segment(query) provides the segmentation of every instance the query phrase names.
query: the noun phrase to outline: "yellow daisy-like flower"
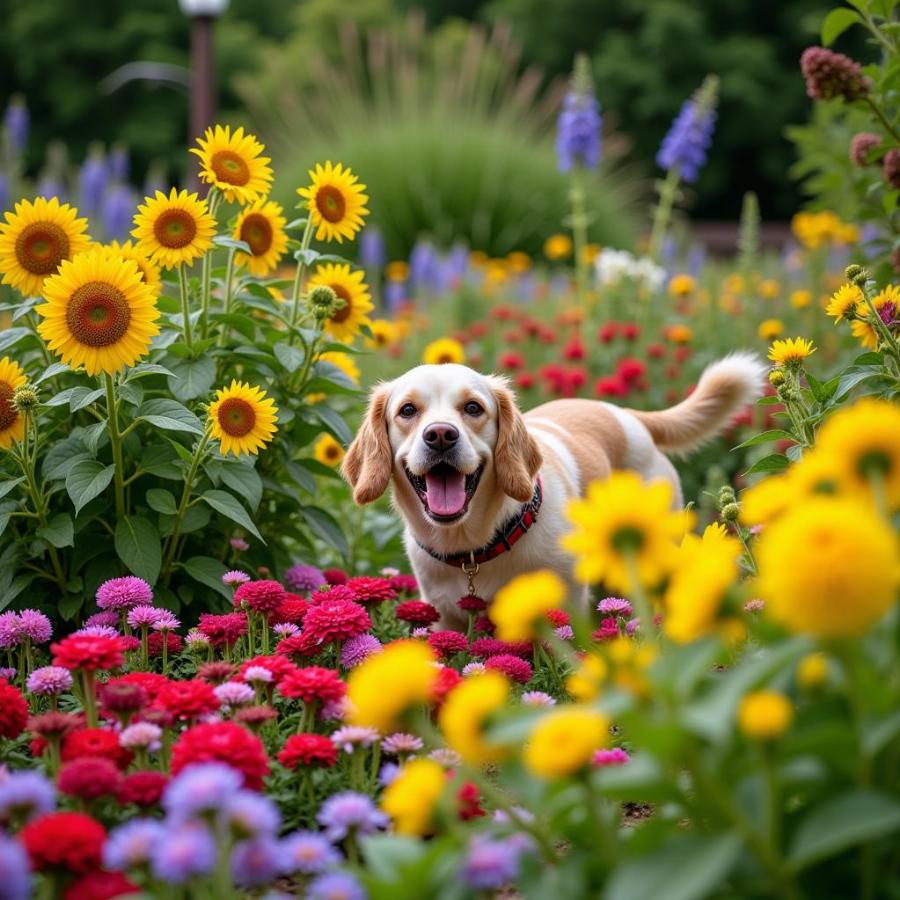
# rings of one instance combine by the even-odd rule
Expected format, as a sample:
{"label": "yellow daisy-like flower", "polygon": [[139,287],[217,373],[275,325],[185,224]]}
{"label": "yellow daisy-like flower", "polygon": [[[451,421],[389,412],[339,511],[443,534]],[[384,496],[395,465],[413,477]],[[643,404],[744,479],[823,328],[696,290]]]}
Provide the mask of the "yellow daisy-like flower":
{"label": "yellow daisy-like flower", "polygon": [[671,296],[678,298],[688,297],[695,292],[697,286],[694,278],[687,274],[676,274],[671,279],[669,283],[668,290]]}
{"label": "yellow daisy-like flower", "polygon": [[431,648],[420,640],[393,641],[380,652],[369,657],[351,672],[347,682],[347,695],[350,707],[350,720],[352,724],[376,728],[381,734],[386,735],[397,729],[404,714],[414,706],[429,702],[438,673],[436,656]]}
{"label": "yellow daisy-like flower", "polygon": [[239,127],[232,133],[229,126],[208,127],[203,138],[197,138],[198,148],[191,148],[190,152],[198,156],[201,162],[200,179],[220,190],[227,202],[251,203],[268,194],[272,180],[272,170],[268,164],[270,159],[261,155],[266,149],[256,138]]}
{"label": "yellow daisy-like flower", "polygon": [[38,197],[32,202],[24,200],[16,203],[15,210],[6,212],[5,222],[0,223],[0,271],[3,283],[10,285],[25,296],[39,296],[42,292],[42,285],[47,277],[57,272],[62,262],[87,249],[91,241],[86,233],[87,219],[78,217],[76,209],[53,198]]}
{"label": "yellow daisy-like flower", "polygon": [[609,674],[609,668],[606,662],[598,656],[593,654],[586,654],[579,661],[578,666],[567,678],[565,684],[567,692],[576,700],[586,702],[593,700],[599,695],[601,686]]}
{"label": "yellow daisy-like flower", "polygon": [[134,218],[135,227],[132,232],[140,250],[165,269],[171,269],[181,265],[189,265],[212,248],[216,227],[215,219],[209,213],[206,202],[199,199],[198,194],[172,188],[168,196],[158,190],[153,198],[146,198]]}
{"label": "yellow daisy-like flower", "polygon": [[[527,272],[531,267],[532,263],[529,255],[521,251],[512,251],[506,257],[506,263],[511,273],[520,274]],[[588,247],[584,247],[586,252]]]}
{"label": "yellow daisy-like flower", "polygon": [[796,671],[796,676],[798,684],[807,690],[814,690],[824,685],[828,679],[829,671],[828,658],[822,652],[816,652],[805,655],[799,662]]}
{"label": "yellow daisy-like flower", "polygon": [[345,301],[343,306],[324,322],[326,331],[337,340],[348,343],[352,342],[363,325],[369,325],[368,313],[374,308],[364,277],[363,270],[351,271],[349,264],[327,264],[317,266],[315,273],[309,278],[308,291],[320,285],[331,287],[339,298]]}
{"label": "yellow daisy-like flower", "polygon": [[774,340],[771,346],[767,357],[778,365],[793,366],[798,366],[816,350],[812,341],[801,338],[789,339]]}
{"label": "yellow daisy-like flower", "polygon": [[765,299],[774,299],[778,297],[780,292],[780,285],[775,279],[765,279],[759,283],[759,294]]}
{"label": "yellow daisy-like flower", "polygon": [[543,717],[531,732],[523,752],[523,764],[533,775],[545,779],[557,779],[573,774],[589,765],[596,750],[600,749],[608,740],[610,722],[602,713],[591,709],[574,706],[554,710]]}
{"label": "yellow daisy-like flower", "polygon": [[321,436],[315,443],[313,447],[313,455],[315,459],[322,464],[333,468],[339,464],[343,458],[345,454],[344,448],[331,435],[326,433]]}
{"label": "yellow daisy-like flower", "polygon": [[740,294],[744,292],[745,288],[745,281],[742,275],[738,273],[732,273],[727,276],[723,282],[723,289],[726,293],[733,294]]}
{"label": "yellow daisy-like flower", "polygon": [[409,276],[409,266],[407,262],[402,260],[390,261],[385,267],[385,276],[387,280],[392,281],[405,282]]}
{"label": "yellow daisy-like flower", "polygon": [[810,291],[802,289],[798,289],[791,292],[789,300],[792,306],[797,309],[807,308],[812,302],[812,295]]}
{"label": "yellow daisy-like flower", "polygon": [[895,604],[900,580],[900,548],[897,537],[889,525],[866,504],[854,499],[810,498],[796,506],[765,528],[756,545],[756,557],[759,568],[756,593],[766,602],[766,612],[793,632],[810,634],[820,638],[850,637],[862,634]]}
{"label": "yellow daisy-like flower", "polygon": [[255,454],[271,441],[277,429],[276,420],[278,411],[272,399],[260,388],[233,379],[230,386],[217,390],[216,399],[209,407],[208,413],[212,437],[219,441],[221,453],[227,455]]}
{"label": "yellow daisy-like flower", "polygon": [[112,374],[134,364],[149,351],[151,340],[159,332],[155,290],[145,283],[136,263],[111,254],[110,250],[100,247],[79,254],[73,259],[62,262],[58,273],[46,279],[42,290],[46,302],[35,309],[42,319],[37,330],[50,349],[72,368],[83,366],[90,376],[101,372]]}
{"label": "yellow daisy-like flower", "polygon": [[309,187],[297,189],[297,193],[307,201],[313,224],[317,227],[315,239],[342,242],[344,238],[351,239],[363,226],[363,218],[369,211],[365,205],[369,198],[364,192],[366,188],[350,170],[339,163],[333,166],[329,160],[324,166],[318,164],[309,173],[312,183]]}
{"label": "yellow daisy-like flower", "polygon": [[689,344],[693,339],[693,330],[687,324],[674,324],[666,327],[665,334],[668,340],[676,344]]}
{"label": "yellow daisy-like flower", "polygon": [[441,708],[438,720],[448,746],[460,754],[463,760],[473,765],[482,765],[500,760],[506,755],[506,748],[485,741],[484,733],[489,717],[504,707],[509,697],[511,685],[504,675],[498,671],[489,670],[467,678],[450,691]]}
{"label": "yellow daisy-like flower", "polygon": [[396,833],[419,836],[424,835],[431,831],[435,808],[449,781],[441,765],[433,760],[419,758],[408,761],[385,790],[381,802],[382,809],[392,819]]}
{"label": "yellow daisy-like flower", "polygon": [[372,338],[366,340],[366,346],[376,348],[382,348],[395,343],[397,336],[397,330],[393,322],[385,319],[374,319],[370,324],[370,329],[372,333]]}
{"label": "yellow daisy-like flower", "polygon": [[14,361],[5,356],[0,362],[0,449],[7,449],[15,442],[21,441],[24,435],[25,421],[12,402],[13,393],[19,387],[27,383],[27,379],[24,370]]}
{"label": "yellow daisy-like flower", "polygon": [[864,298],[861,290],[856,284],[843,284],[831,297],[826,307],[826,313],[835,319],[836,324],[843,319],[851,319],[864,305]]}
{"label": "yellow daisy-like flower", "polygon": [[676,557],[677,545],[690,525],[691,516],[687,511],[674,511],[672,486],[664,480],[645,484],[635,472],[616,472],[607,479],[590,483],[585,498],[570,501],[564,514],[574,529],[560,540],[561,547],[575,556],[575,574],[579,580],[588,583],[602,582],[613,590],[628,591],[633,588],[632,569],[642,584],[652,586],[658,583],[669,570]]}
{"label": "yellow daisy-like flower", "polygon": [[248,244],[251,249],[250,255],[239,251],[235,256],[235,262],[240,266],[246,266],[255,277],[265,277],[275,270],[287,249],[288,239],[285,227],[287,221],[279,204],[262,197],[242,211],[236,221],[232,237]]}
{"label": "yellow daisy-like flower", "polygon": [[765,524],[779,516],[788,509],[793,495],[787,486],[787,476],[769,476],[741,493],[740,516],[741,522],[748,526]]}
{"label": "yellow daisy-like flower", "polygon": [[882,497],[890,512],[900,509],[900,410],[896,403],[870,398],[864,398],[829,417],[818,431],[815,453],[824,457],[833,465],[840,482],[846,483],[851,490],[875,499]]}
{"label": "yellow daisy-like flower", "polygon": [[784,330],[784,325],[781,320],[773,318],[765,320],[759,324],[757,331],[758,336],[764,340],[772,340],[780,336]]}
{"label": "yellow daisy-like flower", "polygon": [[739,706],[737,715],[739,728],[747,736],[756,740],[767,741],[773,740],[783,735],[789,728],[793,720],[793,706],[784,694],[770,690],[759,690],[745,695]]}
{"label": "yellow daisy-like flower", "polygon": [[[867,306],[862,306],[857,312],[861,317],[851,323],[851,331],[860,341],[864,347],[870,350],[877,350],[880,338],[879,334],[871,320],[871,312]],[[892,285],[886,287],[872,299],[872,304],[878,313],[888,303],[893,304],[894,308],[900,308],[900,289]]]}
{"label": "yellow daisy-like flower", "polygon": [[162,281],[160,268],[142,251],[131,240],[120,243],[115,240],[104,246],[112,254],[127,260],[132,260],[137,266],[143,281],[153,290],[155,295],[160,294]]}
{"label": "yellow daisy-like flower", "polygon": [[568,235],[562,234],[555,234],[547,238],[543,248],[544,254],[550,261],[559,261],[567,258],[572,255],[573,245],[572,240]]}
{"label": "yellow daisy-like flower", "polygon": [[465,349],[460,342],[452,338],[441,338],[430,343],[423,349],[422,362],[426,364],[446,364],[450,363],[461,364],[465,361]]}
{"label": "yellow daisy-like flower", "polygon": [[489,610],[489,616],[497,627],[497,638],[503,641],[520,641],[533,640],[536,636],[536,628],[548,611],[558,609],[566,599],[566,586],[560,577],[550,570],[539,570],[515,577],[497,592]]}

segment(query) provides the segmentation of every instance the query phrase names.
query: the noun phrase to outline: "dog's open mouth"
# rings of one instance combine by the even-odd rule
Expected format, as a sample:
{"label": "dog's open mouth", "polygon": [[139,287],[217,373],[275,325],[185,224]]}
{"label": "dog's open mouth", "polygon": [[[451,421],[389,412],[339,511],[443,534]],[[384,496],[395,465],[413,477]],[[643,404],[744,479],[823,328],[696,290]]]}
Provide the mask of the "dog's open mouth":
{"label": "dog's open mouth", "polygon": [[428,515],[433,519],[440,522],[452,522],[462,517],[466,512],[480,480],[484,467],[483,462],[476,471],[470,474],[463,473],[447,462],[440,462],[423,475],[416,475],[406,468],[406,474]]}

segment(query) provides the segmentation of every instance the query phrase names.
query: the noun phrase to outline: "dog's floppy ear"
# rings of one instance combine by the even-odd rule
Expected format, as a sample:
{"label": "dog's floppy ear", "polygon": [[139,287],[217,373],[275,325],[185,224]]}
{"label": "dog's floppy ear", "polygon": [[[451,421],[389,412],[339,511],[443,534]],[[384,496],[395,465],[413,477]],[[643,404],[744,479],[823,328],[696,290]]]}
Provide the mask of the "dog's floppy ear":
{"label": "dog's floppy ear", "polygon": [[353,497],[357,504],[368,504],[379,498],[387,488],[392,472],[392,451],[388,435],[385,412],[390,393],[390,385],[383,384],[376,387],[371,393],[366,415],[355,438],[348,449],[342,464],[342,473],[353,489]]}
{"label": "dog's floppy ear", "polygon": [[523,503],[532,497],[534,489],[534,478],[542,463],[540,449],[535,441],[527,431],[523,417],[516,404],[515,397],[504,378],[492,377],[490,383],[498,408],[498,432],[494,455],[494,466],[498,483],[503,493]]}

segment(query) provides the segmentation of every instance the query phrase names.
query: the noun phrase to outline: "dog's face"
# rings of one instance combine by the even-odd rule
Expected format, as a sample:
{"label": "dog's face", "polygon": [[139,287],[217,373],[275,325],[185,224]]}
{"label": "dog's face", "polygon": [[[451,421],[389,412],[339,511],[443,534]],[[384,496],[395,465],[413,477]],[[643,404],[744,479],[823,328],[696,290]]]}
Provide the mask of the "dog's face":
{"label": "dog's face", "polygon": [[533,480],[541,462],[539,450],[527,430],[504,379],[482,375],[464,366],[448,364],[419,366],[394,381],[374,388],[366,417],[344,460],[343,470],[359,503],[371,502],[384,492],[393,474],[397,500],[409,520],[420,515],[429,526],[451,526],[462,522],[498,492],[522,501],[532,497]]}

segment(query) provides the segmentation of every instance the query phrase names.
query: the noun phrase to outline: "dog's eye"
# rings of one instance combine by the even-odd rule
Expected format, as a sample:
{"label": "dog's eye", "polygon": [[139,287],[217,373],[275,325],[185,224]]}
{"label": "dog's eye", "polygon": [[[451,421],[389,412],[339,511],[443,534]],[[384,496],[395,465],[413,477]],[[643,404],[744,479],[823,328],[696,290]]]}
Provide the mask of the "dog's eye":
{"label": "dog's eye", "polygon": [[470,401],[464,405],[464,412],[471,416],[480,416],[484,411],[483,407],[478,402]]}
{"label": "dog's eye", "polygon": [[406,403],[401,407],[399,411],[399,415],[404,418],[412,418],[417,414],[417,410],[415,406],[411,403]]}

